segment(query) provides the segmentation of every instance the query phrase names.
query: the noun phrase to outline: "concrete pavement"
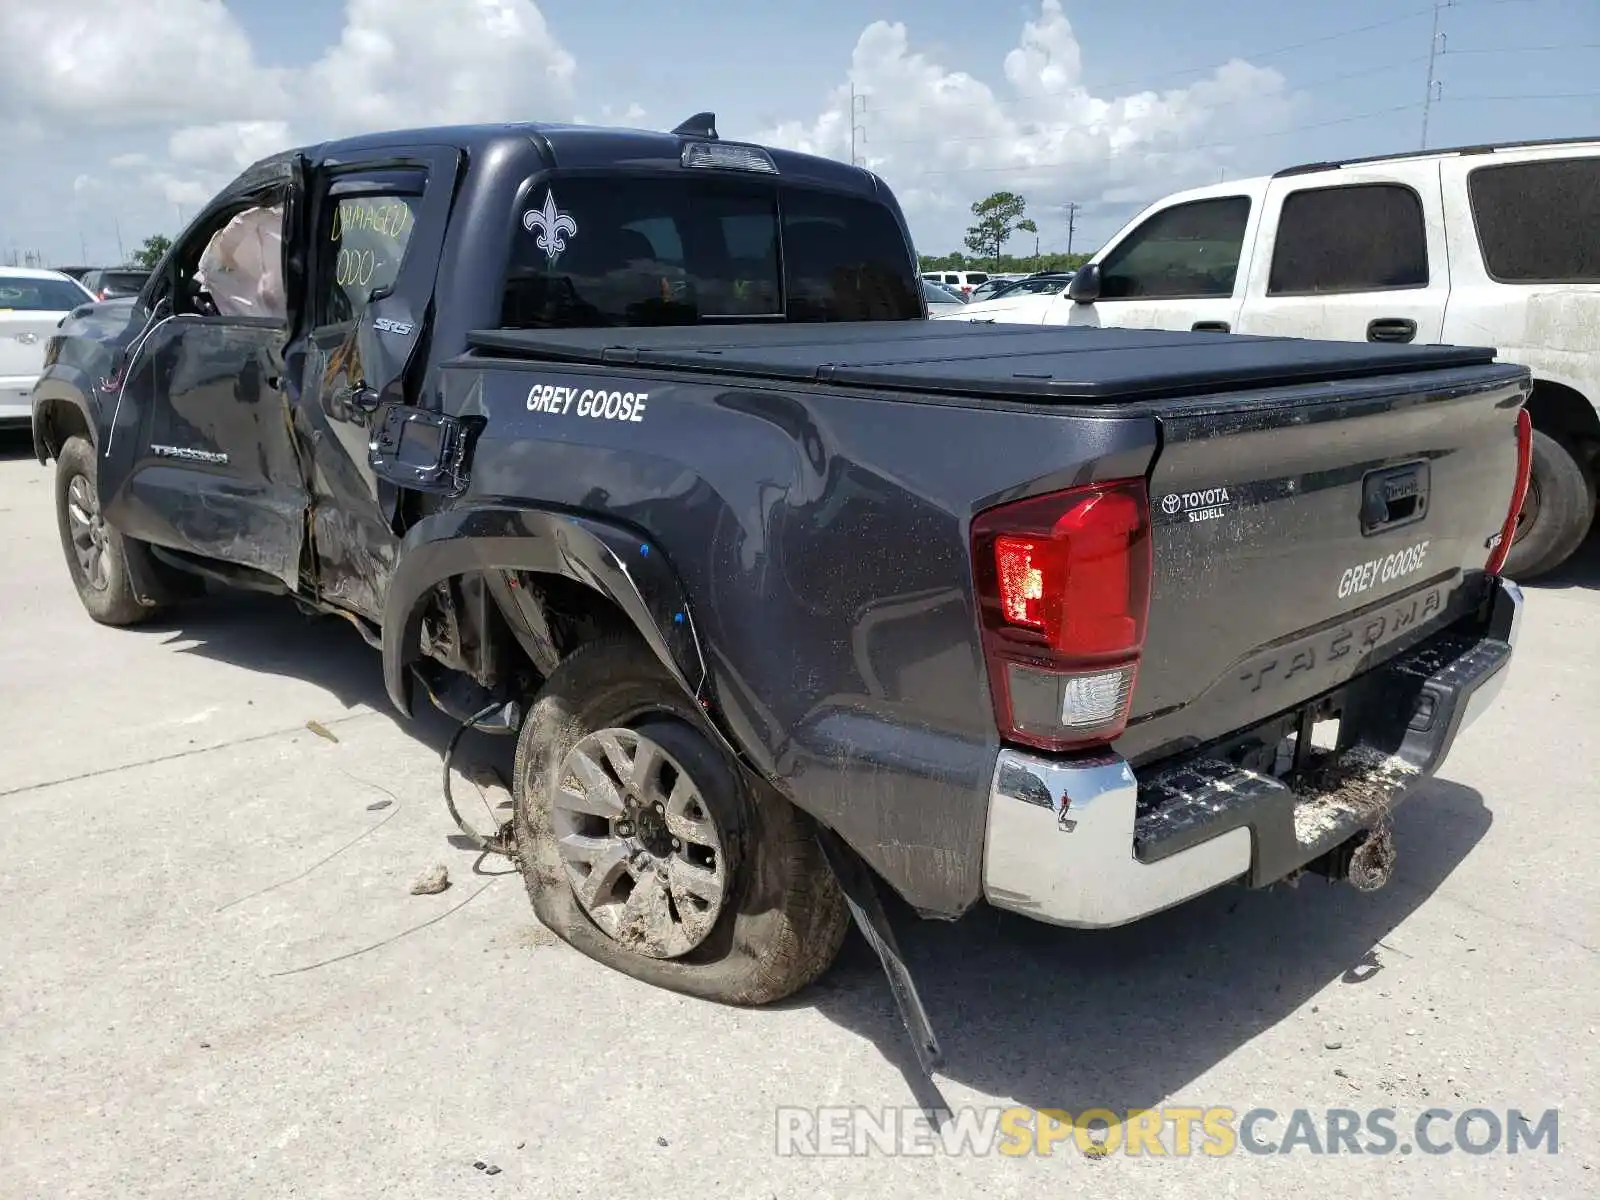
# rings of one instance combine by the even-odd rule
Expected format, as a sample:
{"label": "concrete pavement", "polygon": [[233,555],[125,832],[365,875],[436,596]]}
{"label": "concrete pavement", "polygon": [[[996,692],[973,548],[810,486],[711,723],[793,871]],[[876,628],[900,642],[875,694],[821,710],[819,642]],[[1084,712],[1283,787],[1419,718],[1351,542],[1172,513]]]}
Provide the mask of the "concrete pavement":
{"label": "concrete pavement", "polygon": [[[950,1062],[938,1082],[951,1104],[1123,1109],[1178,1105],[1274,1110],[1393,1107],[1402,1136],[1424,1109],[1559,1110],[1559,1153],[1257,1154],[1087,1157],[1066,1140],[1051,1155],[799,1157],[776,1153],[778,1106],[912,1106],[902,1033],[876,965],[857,938],[824,983],[774,1010],[734,1011],[647,988],[589,962],[538,927],[511,867],[456,846],[437,788],[443,719],[402,723],[384,700],[377,656],[351,629],[266,597],[205,601],[169,623],[127,632],[92,625],[71,591],[54,525],[50,478],[16,438],[0,445],[0,1096],[0,1196],[444,1197],[485,1195],[714,1197],[1021,1196],[1088,1184],[1107,1197],[1379,1189],[1399,1197],[1594,1195],[1600,998],[1596,719],[1600,705],[1600,549],[1556,581],[1531,588],[1524,643],[1496,711],[1462,740],[1440,778],[1399,812],[1397,881],[1371,896],[1314,882],[1268,892],[1224,891],[1122,931],[1075,934],[980,910],[954,926],[919,924],[902,936]],[[447,864],[454,884],[440,896],[410,896],[409,881],[432,863]],[[477,738],[475,757],[509,756],[508,741]],[[1266,1142],[1283,1138],[1281,1119],[1259,1128]]]}

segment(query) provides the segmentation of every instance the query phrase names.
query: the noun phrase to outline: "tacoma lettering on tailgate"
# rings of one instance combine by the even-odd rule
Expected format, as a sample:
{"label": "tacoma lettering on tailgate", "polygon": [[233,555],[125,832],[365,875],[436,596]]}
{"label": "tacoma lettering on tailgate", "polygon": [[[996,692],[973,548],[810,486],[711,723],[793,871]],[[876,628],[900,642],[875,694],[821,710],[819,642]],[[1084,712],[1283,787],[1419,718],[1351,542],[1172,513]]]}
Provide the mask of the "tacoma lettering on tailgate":
{"label": "tacoma lettering on tailgate", "polygon": [[1283,647],[1276,657],[1261,659],[1240,673],[1240,680],[1249,685],[1252,693],[1260,691],[1268,682],[1280,683],[1317,668],[1356,655],[1351,664],[1352,673],[1361,656],[1383,645],[1443,610],[1444,599],[1441,587],[1436,586],[1363,617],[1321,632],[1296,645]]}

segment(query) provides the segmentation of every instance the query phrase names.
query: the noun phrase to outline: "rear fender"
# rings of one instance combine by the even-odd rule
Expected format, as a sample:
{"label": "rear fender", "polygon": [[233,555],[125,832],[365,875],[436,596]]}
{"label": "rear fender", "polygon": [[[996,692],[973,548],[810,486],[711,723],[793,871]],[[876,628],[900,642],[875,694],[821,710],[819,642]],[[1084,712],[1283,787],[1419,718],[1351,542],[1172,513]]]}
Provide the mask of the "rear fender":
{"label": "rear fender", "polygon": [[535,572],[562,576],[592,589],[620,609],[685,692],[703,707],[707,671],[682,585],[664,552],[637,533],[615,524],[562,513],[506,505],[440,512],[420,522],[405,535],[385,605],[382,636],[385,683],[391,702],[408,717],[413,712],[410,665],[420,657],[419,638],[429,592],[439,583],[462,574],[498,570]]}

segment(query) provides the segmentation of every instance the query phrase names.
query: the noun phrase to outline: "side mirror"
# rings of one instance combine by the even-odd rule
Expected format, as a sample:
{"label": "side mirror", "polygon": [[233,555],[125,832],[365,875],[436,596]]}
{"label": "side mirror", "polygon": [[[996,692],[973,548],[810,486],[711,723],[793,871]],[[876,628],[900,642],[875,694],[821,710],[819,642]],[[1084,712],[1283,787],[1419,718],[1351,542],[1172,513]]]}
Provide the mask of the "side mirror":
{"label": "side mirror", "polygon": [[1068,286],[1067,294],[1070,299],[1079,304],[1092,304],[1099,298],[1101,290],[1101,278],[1100,269],[1097,264],[1084,264],[1077,269]]}

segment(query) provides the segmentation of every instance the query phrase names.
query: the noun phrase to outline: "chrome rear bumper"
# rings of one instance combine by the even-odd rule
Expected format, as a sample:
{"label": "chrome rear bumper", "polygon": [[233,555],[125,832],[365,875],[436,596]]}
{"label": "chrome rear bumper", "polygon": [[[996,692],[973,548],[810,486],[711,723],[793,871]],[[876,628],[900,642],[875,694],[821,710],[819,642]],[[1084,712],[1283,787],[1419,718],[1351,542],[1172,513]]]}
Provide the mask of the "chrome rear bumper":
{"label": "chrome rear bumper", "polygon": [[[991,789],[983,867],[985,896],[990,904],[1057,925],[1102,928],[1129,923],[1235,880],[1263,876],[1263,847],[1270,847],[1269,881],[1297,851],[1305,852],[1299,867],[1355,833],[1364,823],[1356,818],[1320,831],[1315,842],[1297,843],[1292,833],[1297,795],[1279,781],[1248,773],[1252,808],[1229,812],[1230,799],[1243,793],[1209,762],[1197,768],[1196,777],[1208,776],[1217,793],[1201,807],[1218,832],[1168,853],[1136,853],[1136,823],[1140,822],[1139,783],[1128,762],[1114,754],[1085,759],[1052,758],[1008,748],[1000,751]],[[1422,733],[1407,733],[1399,753],[1415,770],[1391,774],[1384,809],[1398,803],[1410,786],[1439,767],[1459,731],[1488,711],[1506,678],[1523,611],[1523,595],[1517,584],[1501,579],[1492,604],[1490,626],[1481,642],[1422,684],[1440,700]]]}

